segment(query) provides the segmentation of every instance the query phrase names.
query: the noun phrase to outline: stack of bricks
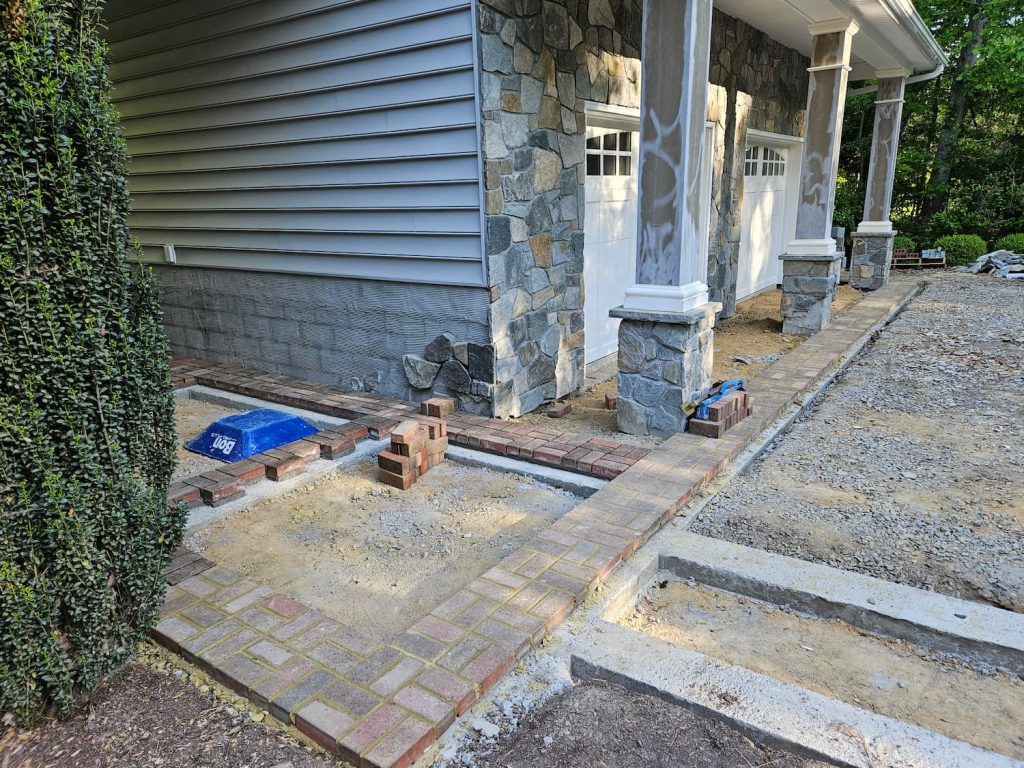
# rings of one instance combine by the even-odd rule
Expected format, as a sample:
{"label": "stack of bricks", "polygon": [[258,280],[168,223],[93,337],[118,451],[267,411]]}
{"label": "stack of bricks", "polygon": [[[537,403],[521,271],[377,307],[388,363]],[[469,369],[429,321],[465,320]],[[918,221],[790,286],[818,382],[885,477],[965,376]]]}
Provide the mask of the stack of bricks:
{"label": "stack of bricks", "polygon": [[442,418],[422,417],[417,421],[404,421],[391,432],[391,449],[378,454],[379,477],[382,482],[401,490],[407,490],[429,471],[442,463],[448,446],[446,422]]}
{"label": "stack of bricks", "polygon": [[688,431],[693,434],[711,438],[721,438],[729,430],[752,413],[747,392],[743,391],[734,391],[708,406],[709,412],[709,418],[705,420],[691,418],[688,423]]}
{"label": "stack of bricks", "polygon": [[425,416],[443,419],[456,412],[458,408],[458,403],[454,398],[446,397],[433,397],[421,403],[421,413]]}

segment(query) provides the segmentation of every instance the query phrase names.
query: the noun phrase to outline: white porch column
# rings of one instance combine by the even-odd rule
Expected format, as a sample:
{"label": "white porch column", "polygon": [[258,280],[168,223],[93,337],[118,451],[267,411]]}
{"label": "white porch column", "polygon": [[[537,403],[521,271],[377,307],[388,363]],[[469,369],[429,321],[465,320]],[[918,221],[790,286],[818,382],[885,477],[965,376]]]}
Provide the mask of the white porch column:
{"label": "white porch column", "polygon": [[863,218],[854,237],[850,277],[851,286],[873,291],[888,284],[895,232],[889,219],[890,215],[906,78],[911,74],[905,70],[878,71],[878,86],[873,135]]}
{"label": "white porch column", "polygon": [[831,235],[843,120],[853,37],[859,28],[852,20],[842,19],[809,26],[813,40],[800,195],[795,236],[781,257],[784,262],[782,313],[785,334],[810,335],[827,326],[841,267],[841,256]]}
{"label": "white porch column", "polygon": [[626,291],[625,308],[684,312],[707,302],[706,264],[702,263],[700,241],[701,221],[700,178],[707,109],[712,0],[647,0],[644,9],[641,116],[638,181],[638,245],[636,261],[636,284]]}
{"label": "white porch column", "polygon": [[636,283],[627,289],[623,307],[611,311],[611,316],[621,318],[619,337],[618,421],[620,430],[635,434],[669,435],[684,429],[687,419],[683,408],[701,398],[711,385],[712,340],[714,317],[722,305],[708,302],[707,263],[701,243],[701,164],[706,121],[712,9],[712,0],[646,0],[644,7],[641,113],[638,183],[638,244],[636,262]]}

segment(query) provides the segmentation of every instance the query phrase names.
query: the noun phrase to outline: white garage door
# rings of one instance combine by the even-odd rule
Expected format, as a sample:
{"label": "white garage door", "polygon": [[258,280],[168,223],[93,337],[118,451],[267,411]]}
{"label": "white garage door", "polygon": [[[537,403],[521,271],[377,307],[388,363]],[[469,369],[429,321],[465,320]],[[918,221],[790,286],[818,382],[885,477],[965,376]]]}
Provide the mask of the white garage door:
{"label": "white garage door", "polygon": [[786,209],[787,150],[760,144],[748,144],[746,151],[744,174],[744,190],[742,206],[742,227],[737,276],[737,299],[744,298],[781,282],[781,262],[778,257],[785,250]]}
{"label": "white garage door", "polygon": [[623,304],[626,289],[631,284],[635,269],[637,226],[637,172],[639,133],[634,131],[595,127],[587,127],[587,159],[584,276],[585,304],[585,340],[586,362],[590,363],[617,352],[618,321],[609,317],[610,310]]}

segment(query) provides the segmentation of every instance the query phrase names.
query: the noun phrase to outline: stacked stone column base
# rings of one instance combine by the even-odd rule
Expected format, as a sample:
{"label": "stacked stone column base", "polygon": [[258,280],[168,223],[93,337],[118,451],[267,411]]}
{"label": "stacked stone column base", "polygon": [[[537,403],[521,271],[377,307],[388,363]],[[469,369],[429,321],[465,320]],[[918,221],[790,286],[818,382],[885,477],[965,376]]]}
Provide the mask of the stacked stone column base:
{"label": "stacked stone column base", "polygon": [[710,388],[713,362],[713,331],[716,315],[722,308],[721,303],[709,303],[684,313],[629,310],[620,307],[611,311],[610,316],[620,318],[618,359],[619,365],[617,413],[619,430],[629,434],[667,437],[686,429],[687,418],[684,409],[702,399]]}
{"label": "stacked stone column base", "polygon": [[843,255],[837,253],[830,255],[785,254],[780,257],[783,261],[783,296],[782,301],[783,333],[800,336],[810,336],[830,325],[832,305],[839,282]]}
{"label": "stacked stone column base", "polygon": [[877,290],[888,284],[891,269],[895,232],[881,233],[864,233],[858,232],[854,234],[850,272],[850,285],[861,290]]}

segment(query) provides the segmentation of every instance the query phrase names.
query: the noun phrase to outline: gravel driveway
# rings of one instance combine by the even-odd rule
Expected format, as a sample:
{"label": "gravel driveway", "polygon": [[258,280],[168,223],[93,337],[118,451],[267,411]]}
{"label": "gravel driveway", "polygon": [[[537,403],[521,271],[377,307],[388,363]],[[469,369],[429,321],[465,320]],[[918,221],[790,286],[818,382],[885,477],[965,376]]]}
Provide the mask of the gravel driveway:
{"label": "gravel driveway", "polygon": [[1024,612],[1024,282],[952,273],[929,275],[930,285],[799,421],[744,475],[733,480],[694,521],[695,532],[919,587]]}

